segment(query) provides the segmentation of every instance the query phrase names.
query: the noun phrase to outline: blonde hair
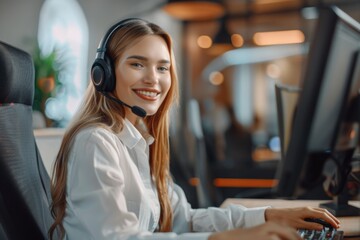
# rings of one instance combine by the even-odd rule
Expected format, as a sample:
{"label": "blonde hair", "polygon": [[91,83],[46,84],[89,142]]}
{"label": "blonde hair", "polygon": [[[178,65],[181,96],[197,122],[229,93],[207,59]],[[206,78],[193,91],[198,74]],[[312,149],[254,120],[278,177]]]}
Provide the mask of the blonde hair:
{"label": "blonde hair", "polygon": [[[150,167],[152,176],[155,178],[161,209],[159,224],[159,231],[164,232],[172,231],[172,220],[173,216],[168,191],[168,185],[171,181],[169,166],[169,111],[171,106],[178,97],[178,84],[176,70],[176,65],[172,48],[172,40],[168,33],[155,24],[139,19],[132,19],[123,24],[112,36],[108,45],[107,53],[114,63],[118,61],[125,49],[132,45],[146,35],[157,35],[162,37],[167,44],[170,53],[171,61],[170,71],[171,75],[171,85],[167,95],[162,104],[154,115],[145,117],[144,121],[148,128],[149,132],[156,140],[150,147]],[[114,132],[120,132],[123,126],[123,120],[125,116],[125,111],[123,106],[111,101],[96,90],[92,83],[90,83],[84,97],[83,103],[66,132],[56,159],[52,176],[52,183],[51,188],[52,200],[51,211],[54,218],[54,222],[49,230],[49,236],[51,240],[56,229],[60,231],[60,238],[64,237],[65,231],[62,222],[65,216],[66,204],[66,189],[67,169],[69,154],[72,144],[77,133],[84,128],[91,126],[96,126],[106,128]]]}

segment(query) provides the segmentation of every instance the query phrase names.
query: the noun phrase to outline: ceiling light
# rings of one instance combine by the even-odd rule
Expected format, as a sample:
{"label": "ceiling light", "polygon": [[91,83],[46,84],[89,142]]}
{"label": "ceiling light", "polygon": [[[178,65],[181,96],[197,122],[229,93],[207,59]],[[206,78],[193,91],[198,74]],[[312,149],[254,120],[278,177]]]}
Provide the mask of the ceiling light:
{"label": "ceiling light", "polygon": [[263,32],[258,32],[254,34],[253,39],[254,43],[257,45],[262,45],[260,46],[266,45],[270,45],[289,44],[302,43],[305,41],[305,37],[303,32],[299,30],[289,30],[285,31],[281,31]]}
{"label": "ceiling light", "polygon": [[197,42],[197,43],[200,48],[204,48],[206,49],[211,47],[212,45],[212,39],[207,35],[202,35],[198,37]]}
{"label": "ceiling light", "polygon": [[238,48],[243,46],[244,42],[244,41],[243,37],[239,34],[232,34],[231,37],[231,42],[234,47]]}
{"label": "ceiling light", "polygon": [[163,8],[164,11],[175,18],[185,21],[208,20],[219,18],[223,16],[225,12],[224,6],[217,1],[206,0],[168,0],[168,1]]}
{"label": "ceiling light", "polygon": [[224,81],[224,76],[221,72],[217,71],[215,71],[210,74],[209,79],[210,83],[217,86],[222,84]]}
{"label": "ceiling light", "polygon": [[226,21],[223,17],[220,21],[220,26],[219,30],[214,38],[212,47],[211,48],[209,52],[212,55],[219,55],[224,53],[225,52],[233,49],[233,46],[231,41],[231,37],[227,29],[226,22]]}

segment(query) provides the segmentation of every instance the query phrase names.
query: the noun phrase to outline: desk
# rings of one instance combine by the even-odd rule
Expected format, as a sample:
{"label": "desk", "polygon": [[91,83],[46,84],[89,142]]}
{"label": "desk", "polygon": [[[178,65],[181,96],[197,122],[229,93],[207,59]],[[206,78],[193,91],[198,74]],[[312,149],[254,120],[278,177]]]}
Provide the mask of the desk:
{"label": "desk", "polygon": [[[292,200],[270,199],[244,199],[246,198],[240,199],[231,198],[224,201],[221,207],[225,207],[231,204],[239,204],[248,207],[270,206],[275,207],[303,207],[307,206],[312,207],[318,207],[320,203],[327,202],[329,201],[311,200]],[[340,230],[344,231],[344,236],[359,235],[360,233],[360,216],[356,216],[354,217],[339,217],[341,224]],[[360,201],[350,201],[349,204],[360,208]],[[360,238],[351,238],[352,240],[359,239]]]}

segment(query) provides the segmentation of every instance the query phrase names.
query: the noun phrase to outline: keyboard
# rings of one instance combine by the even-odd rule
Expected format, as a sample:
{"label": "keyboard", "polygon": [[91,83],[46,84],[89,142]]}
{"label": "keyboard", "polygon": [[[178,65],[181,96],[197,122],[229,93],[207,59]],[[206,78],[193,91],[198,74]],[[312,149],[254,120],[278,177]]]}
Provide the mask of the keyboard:
{"label": "keyboard", "polygon": [[302,229],[298,229],[298,232],[303,239],[306,240],[342,240],[343,238],[343,231],[339,231],[334,228],[324,227],[323,230],[314,230]]}

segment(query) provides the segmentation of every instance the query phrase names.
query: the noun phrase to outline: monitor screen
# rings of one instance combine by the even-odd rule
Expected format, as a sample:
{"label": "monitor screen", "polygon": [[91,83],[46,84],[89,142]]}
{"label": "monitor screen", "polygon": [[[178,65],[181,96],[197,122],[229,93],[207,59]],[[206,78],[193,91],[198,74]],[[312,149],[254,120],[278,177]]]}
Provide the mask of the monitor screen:
{"label": "monitor screen", "polygon": [[307,65],[301,86],[301,90],[293,119],[290,137],[286,151],[277,171],[278,184],[275,190],[277,197],[295,198],[308,191],[318,183],[324,183],[328,187],[324,190],[333,196],[338,196],[343,188],[348,174],[351,170],[351,163],[354,152],[359,142],[359,119],[358,115],[360,83],[360,24],[337,7],[328,7],[321,9],[314,36],[311,42]]}

